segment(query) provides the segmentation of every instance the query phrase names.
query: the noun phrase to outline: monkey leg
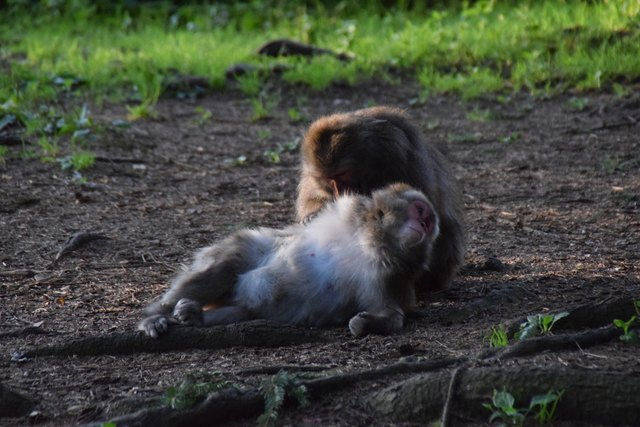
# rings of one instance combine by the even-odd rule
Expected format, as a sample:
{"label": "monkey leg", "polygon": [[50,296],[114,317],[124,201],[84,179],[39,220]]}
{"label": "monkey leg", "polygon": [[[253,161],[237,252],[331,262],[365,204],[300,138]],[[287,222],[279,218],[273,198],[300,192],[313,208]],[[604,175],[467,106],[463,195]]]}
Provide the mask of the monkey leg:
{"label": "monkey leg", "polygon": [[238,233],[213,246],[207,247],[198,252],[189,270],[181,273],[175,278],[169,290],[162,296],[160,300],[152,304],[145,310],[146,314],[171,314],[179,301],[185,299],[197,302],[202,306],[210,304],[224,304],[224,300],[233,290],[236,284],[238,275],[250,268],[252,264],[256,262],[256,245],[250,234]]}
{"label": "monkey leg", "polygon": [[401,331],[404,323],[404,313],[401,308],[392,306],[387,306],[381,309],[369,312],[365,311],[357,314],[349,321],[349,328],[352,334],[357,337],[363,336],[369,334],[380,334],[385,335],[395,333]]}

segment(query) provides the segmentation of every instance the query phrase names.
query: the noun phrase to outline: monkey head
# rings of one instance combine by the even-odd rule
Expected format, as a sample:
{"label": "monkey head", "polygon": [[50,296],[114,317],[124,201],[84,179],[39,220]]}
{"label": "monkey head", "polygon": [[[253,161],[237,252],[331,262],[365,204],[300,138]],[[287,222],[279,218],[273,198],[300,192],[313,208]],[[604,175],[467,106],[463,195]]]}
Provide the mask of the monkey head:
{"label": "monkey head", "polygon": [[439,219],[431,203],[423,193],[403,183],[396,183],[373,192],[364,217],[365,229],[368,233],[369,242],[386,254],[385,260],[422,266],[429,262],[431,248],[439,233]]}
{"label": "monkey head", "polygon": [[415,152],[405,132],[387,120],[373,116],[354,114],[338,114],[323,118],[313,123],[306,134],[302,149],[302,158],[308,171],[324,189],[335,197],[345,193],[369,194],[373,189],[379,188],[390,182],[402,181],[411,170],[407,166],[413,167],[412,154]]}

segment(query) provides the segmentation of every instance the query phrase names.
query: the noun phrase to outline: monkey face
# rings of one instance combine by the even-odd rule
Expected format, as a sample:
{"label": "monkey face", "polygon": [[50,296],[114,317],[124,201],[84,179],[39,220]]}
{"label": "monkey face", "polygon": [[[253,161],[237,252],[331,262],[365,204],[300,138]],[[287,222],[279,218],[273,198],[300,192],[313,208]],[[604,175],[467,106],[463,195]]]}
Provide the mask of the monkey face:
{"label": "monkey face", "polygon": [[414,257],[406,254],[415,254],[415,257],[426,257],[433,242],[439,234],[439,220],[431,203],[422,193],[405,184],[394,184],[372,193],[373,204],[369,211],[367,220],[370,224],[370,228],[376,239],[384,245],[394,255],[403,259],[411,259]]}

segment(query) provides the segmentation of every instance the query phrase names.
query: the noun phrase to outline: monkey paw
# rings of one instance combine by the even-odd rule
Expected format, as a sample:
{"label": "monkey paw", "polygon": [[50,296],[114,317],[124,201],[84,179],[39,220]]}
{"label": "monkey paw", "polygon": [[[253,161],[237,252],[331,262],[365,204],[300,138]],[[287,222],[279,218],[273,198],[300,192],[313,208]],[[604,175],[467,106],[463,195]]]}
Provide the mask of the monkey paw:
{"label": "monkey paw", "polygon": [[201,304],[193,300],[185,298],[181,298],[177,303],[173,312],[173,317],[181,324],[188,325],[201,326],[203,323],[203,313]]}
{"label": "monkey paw", "polygon": [[155,338],[164,333],[168,331],[169,325],[169,321],[165,315],[161,314],[157,314],[144,318],[138,325],[138,330],[144,331],[146,335]]}
{"label": "monkey paw", "polygon": [[353,336],[358,337],[363,336],[369,333],[369,326],[371,322],[372,318],[371,314],[367,312],[361,312],[356,315],[350,319],[349,324],[349,329]]}

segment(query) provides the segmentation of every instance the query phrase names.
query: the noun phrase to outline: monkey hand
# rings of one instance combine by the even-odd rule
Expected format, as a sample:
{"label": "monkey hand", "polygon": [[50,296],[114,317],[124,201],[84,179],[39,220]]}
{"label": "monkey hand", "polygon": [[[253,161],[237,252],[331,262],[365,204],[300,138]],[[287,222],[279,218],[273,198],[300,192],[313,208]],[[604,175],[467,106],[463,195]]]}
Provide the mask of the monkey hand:
{"label": "monkey hand", "polygon": [[403,325],[403,313],[398,311],[385,309],[383,313],[379,314],[374,314],[366,311],[358,313],[349,322],[349,329],[353,336],[358,337],[373,333],[374,334],[391,334],[400,331]]}
{"label": "monkey hand", "polygon": [[202,326],[204,322],[203,315],[202,305],[196,301],[186,298],[181,298],[175,306],[172,317],[181,324],[185,325]]}
{"label": "monkey hand", "polygon": [[141,321],[138,325],[138,330],[144,331],[146,335],[155,338],[164,333],[168,331],[170,320],[163,314],[156,314],[147,317]]}

